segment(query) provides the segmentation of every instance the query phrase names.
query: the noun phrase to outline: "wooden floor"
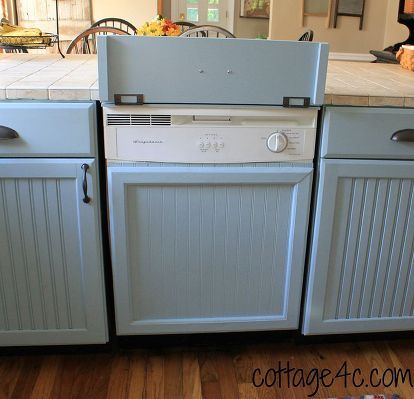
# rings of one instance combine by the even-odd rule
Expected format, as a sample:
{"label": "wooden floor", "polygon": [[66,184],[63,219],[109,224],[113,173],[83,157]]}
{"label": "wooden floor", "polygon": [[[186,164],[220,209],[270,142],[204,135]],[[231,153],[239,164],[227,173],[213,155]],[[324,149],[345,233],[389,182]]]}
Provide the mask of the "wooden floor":
{"label": "wooden floor", "polygon": [[[55,399],[74,398],[88,399],[99,398],[155,398],[254,399],[260,398],[273,399],[305,399],[315,389],[316,383],[307,387],[288,388],[286,380],[282,380],[281,389],[277,386],[256,388],[252,383],[254,370],[260,368],[263,376],[268,369],[278,369],[280,360],[282,366],[286,366],[289,360],[290,368],[303,369],[305,377],[312,368],[329,369],[335,374],[347,360],[348,373],[360,367],[362,375],[369,375],[371,369],[378,368],[380,375],[388,368],[412,369],[414,382],[414,340],[397,340],[399,341],[322,344],[315,345],[286,343],[259,344],[183,350],[176,348],[165,350],[145,350],[125,351],[118,354],[86,354],[68,355],[0,356],[0,398],[51,398]],[[364,386],[355,389],[349,381],[346,389],[342,379],[329,388],[320,387],[314,398],[327,398],[346,395],[358,395],[366,393],[397,393],[404,399],[414,399],[414,390],[407,381],[397,386],[372,388]],[[300,383],[299,374],[293,382]],[[262,382],[258,377],[256,383]]]}

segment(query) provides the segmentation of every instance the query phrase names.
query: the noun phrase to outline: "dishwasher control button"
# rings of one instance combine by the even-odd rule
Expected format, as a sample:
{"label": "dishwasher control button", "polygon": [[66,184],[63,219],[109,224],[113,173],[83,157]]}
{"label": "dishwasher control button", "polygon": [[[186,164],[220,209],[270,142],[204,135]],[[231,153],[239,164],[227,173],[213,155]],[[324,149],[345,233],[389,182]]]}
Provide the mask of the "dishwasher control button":
{"label": "dishwasher control button", "polygon": [[287,147],[288,145],[288,140],[287,136],[283,133],[282,133],[277,132],[270,135],[267,140],[267,146],[270,151],[277,153],[283,152]]}

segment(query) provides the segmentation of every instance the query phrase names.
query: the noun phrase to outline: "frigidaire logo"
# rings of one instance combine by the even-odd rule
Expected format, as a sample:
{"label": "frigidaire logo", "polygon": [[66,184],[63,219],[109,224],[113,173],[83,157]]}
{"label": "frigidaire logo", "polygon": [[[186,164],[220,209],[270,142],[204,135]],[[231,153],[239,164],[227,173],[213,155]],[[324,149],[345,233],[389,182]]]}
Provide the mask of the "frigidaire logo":
{"label": "frigidaire logo", "polygon": [[164,142],[161,140],[133,140],[133,143],[136,144],[161,144]]}

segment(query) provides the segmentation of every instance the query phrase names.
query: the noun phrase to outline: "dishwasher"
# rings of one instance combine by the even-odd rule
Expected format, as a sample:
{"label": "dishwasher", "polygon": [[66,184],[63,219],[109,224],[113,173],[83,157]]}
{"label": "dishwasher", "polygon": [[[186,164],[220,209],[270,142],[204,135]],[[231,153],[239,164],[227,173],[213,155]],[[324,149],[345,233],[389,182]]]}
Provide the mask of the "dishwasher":
{"label": "dishwasher", "polygon": [[105,154],[107,164],[111,249],[116,315],[117,335],[189,333],[297,329],[298,324],[305,257],[315,141],[319,108],[323,101],[327,62],[327,44],[226,39],[125,37],[99,37],[99,73],[100,97],[103,103]]}

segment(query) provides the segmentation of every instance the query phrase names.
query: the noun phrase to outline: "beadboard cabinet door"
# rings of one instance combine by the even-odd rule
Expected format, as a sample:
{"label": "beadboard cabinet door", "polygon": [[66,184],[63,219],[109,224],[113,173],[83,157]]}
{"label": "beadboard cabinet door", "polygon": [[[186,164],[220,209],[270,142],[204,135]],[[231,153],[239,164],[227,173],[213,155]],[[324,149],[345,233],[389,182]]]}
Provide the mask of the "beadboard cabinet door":
{"label": "beadboard cabinet door", "polygon": [[112,261],[113,266],[117,330],[119,335],[291,329],[297,329],[299,316],[307,231],[312,165],[285,167],[281,164],[275,167],[197,166],[146,167],[142,166],[109,166],[108,172]]}
{"label": "beadboard cabinet door", "polygon": [[307,287],[303,332],[307,334],[334,333],[357,333],[404,330],[414,329],[414,161],[342,160],[321,160],[317,205],[313,233],[312,247]]}
{"label": "beadboard cabinet door", "polygon": [[[107,341],[103,283],[97,188],[96,161],[91,159],[0,159],[0,346],[103,343]],[[83,203],[84,172],[81,167],[85,163],[90,167],[86,174],[90,203]]]}

